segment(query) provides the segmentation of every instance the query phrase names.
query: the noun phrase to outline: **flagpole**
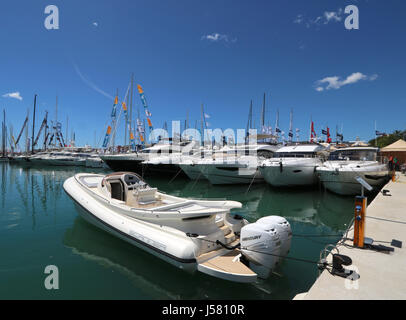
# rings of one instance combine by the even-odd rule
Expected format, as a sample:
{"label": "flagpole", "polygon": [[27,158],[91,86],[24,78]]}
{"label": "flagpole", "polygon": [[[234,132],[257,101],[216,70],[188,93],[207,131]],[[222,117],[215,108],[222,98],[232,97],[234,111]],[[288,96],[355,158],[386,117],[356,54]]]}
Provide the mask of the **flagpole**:
{"label": "flagpole", "polygon": [[377,147],[377,141],[376,128],[376,119],[375,121],[375,147]]}

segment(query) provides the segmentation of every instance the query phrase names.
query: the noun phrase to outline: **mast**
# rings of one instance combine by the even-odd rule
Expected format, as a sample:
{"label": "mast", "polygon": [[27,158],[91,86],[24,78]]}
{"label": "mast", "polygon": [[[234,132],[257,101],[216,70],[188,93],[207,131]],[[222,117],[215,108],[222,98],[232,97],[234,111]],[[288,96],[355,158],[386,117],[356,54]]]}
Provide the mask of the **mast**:
{"label": "mast", "polygon": [[291,109],[290,115],[290,119],[289,134],[289,140],[290,144],[292,142],[293,134],[293,127],[292,129],[293,121],[293,110]]}
{"label": "mast", "polygon": [[262,109],[261,122],[261,132],[264,132],[265,122],[265,94],[264,92],[263,99],[263,105]]}
{"label": "mast", "polygon": [[[128,112],[125,112],[125,119],[124,130],[125,128],[124,137],[124,146],[127,146],[127,133],[128,125],[130,121],[129,119]],[[129,97],[127,94],[126,101],[126,105],[129,106]]]}
{"label": "mast", "polygon": [[201,135],[202,144],[204,145],[205,140],[204,139],[204,131],[203,124],[204,118],[203,103],[201,103],[201,133],[202,137]]}
{"label": "mast", "polygon": [[[27,125],[25,128],[25,138],[26,142],[25,146],[26,150],[26,155],[28,155],[29,147],[28,129],[28,123],[29,121],[28,119]],[[29,120],[29,110],[27,107],[27,120],[28,118]]]}
{"label": "mast", "polygon": [[3,109],[3,115],[2,132],[2,145],[3,157],[7,156],[6,155],[5,148],[5,109]]}
{"label": "mast", "polygon": [[[65,135],[66,139],[68,139],[69,140],[68,131],[69,133],[68,128],[68,123],[69,119],[67,115],[67,119],[66,132],[66,137]],[[69,141],[67,141],[66,140],[66,145],[69,145]]]}
{"label": "mast", "polygon": [[[34,106],[33,117],[32,132],[32,136],[31,140],[33,143],[34,139],[35,122],[36,107],[36,104],[37,94],[35,94],[34,99]],[[35,144],[31,143],[32,150],[32,154],[34,154],[34,145]]]}
{"label": "mast", "polygon": [[129,123],[129,127],[130,135],[132,131],[133,133],[132,124],[132,118],[133,100],[133,91],[134,77],[134,73],[132,73],[131,76],[131,81],[130,102],[130,106],[129,119],[130,119]]}

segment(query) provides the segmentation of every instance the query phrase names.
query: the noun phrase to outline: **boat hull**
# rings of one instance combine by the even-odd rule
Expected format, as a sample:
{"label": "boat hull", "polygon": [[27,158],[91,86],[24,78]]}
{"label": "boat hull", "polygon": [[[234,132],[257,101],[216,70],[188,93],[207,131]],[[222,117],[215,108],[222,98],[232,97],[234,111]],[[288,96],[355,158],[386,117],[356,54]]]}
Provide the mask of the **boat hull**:
{"label": "boat hull", "polygon": [[214,185],[237,184],[243,184],[260,183],[264,182],[261,172],[257,169],[247,169],[242,167],[240,168],[234,165],[218,164],[220,165],[206,165],[198,164],[196,165],[204,176],[210,183]]}
{"label": "boat hull", "polygon": [[356,170],[348,170],[344,169],[332,170],[326,170],[322,168],[317,169],[317,173],[321,182],[325,188],[332,192],[342,195],[354,195],[361,194],[361,185],[357,182],[355,178],[359,176],[364,179],[367,183],[373,187],[375,191],[381,187],[389,180],[388,172],[383,164],[382,167],[374,169]]}
{"label": "boat hull", "polygon": [[121,159],[119,160],[116,159],[102,158],[108,167],[114,171],[127,171],[134,172],[140,174],[142,174],[143,169],[142,160]]}
{"label": "boat hull", "polygon": [[206,179],[199,168],[199,167],[194,164],[181,164],[179,165],[182,170],[189,179],[194,180]]}
{"label": "boat hull", "polygon": [[63,186],[64,190],[73,200],[80,216],[88,222],[105,231],[139,248],[148,252],[181,269],[189,272],[193,272],[197,270],[197,263],[194,254],[195,246],[192,240],[179,237],[175,235],[169,235],[160,231],[158,226],[143,222],[118,214],[94,199],[85,192],[82,191],[80,186],[73,177],[66,180]]}
{"label": "boat hull", "polygon": [[273,162],[269,165],[262,166],[259,168],[266,182],[273,186],[278,187],[286,187],[305,186],[312,185],[316,184],[318,180],[316,172],[316,168],[320,161],[314,161],[313,159],[309,159],[309,161],[303,161],[299,162],[295,161],[292,163],[282,161],[278,163]]}

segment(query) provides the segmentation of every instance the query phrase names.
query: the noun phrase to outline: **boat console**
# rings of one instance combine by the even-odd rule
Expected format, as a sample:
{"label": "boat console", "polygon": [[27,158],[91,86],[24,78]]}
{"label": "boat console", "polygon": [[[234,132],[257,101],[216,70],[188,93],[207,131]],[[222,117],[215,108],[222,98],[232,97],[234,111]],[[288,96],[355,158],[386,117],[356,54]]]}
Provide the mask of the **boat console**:
{"label": "boat console", "polygon": [[103,178],[102,187],[105,185],[112,198],[125,202],[129,206],[134,206],[146,204],[150,204],[156,202],[156,198],[157,188],[152,188],[138,175],[134,173],[128,172],[118,172],[107,175],[104,179]]}

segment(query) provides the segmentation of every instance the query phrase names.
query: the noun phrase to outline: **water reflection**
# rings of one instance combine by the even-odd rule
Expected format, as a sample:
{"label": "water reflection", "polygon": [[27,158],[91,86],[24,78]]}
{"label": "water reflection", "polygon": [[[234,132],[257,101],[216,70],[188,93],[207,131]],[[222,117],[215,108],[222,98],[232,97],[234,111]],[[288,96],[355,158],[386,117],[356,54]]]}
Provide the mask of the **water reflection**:
{"label": "water reflection", "polygon": [[140,249],[112,236],[88,223],[78,216],[74,221],[73,226],[65,231],[63,241],[64,245],[72,249],[73,253],[79,255],[85,260],[94,262],[103,267],[117,271],[130,280],[134,286],[134,292],[142,292],[142,298],[162,299],[270,299],[275,287],[281,286],[281,282],[287,280],[274,276],[266,281],[261,281],[255,285],[235,283],[207,276],[198,272],[191,274],[185,272]]}
{"label": "water reflection", "polygon": [[[47,168],[24,166],[11,165],[7,163],[0,163],[1,182],[0,195],[3,220],[7,222],[6,226],[0,225],[0,229],[12,227],[16,227],[23,224],[26,226],[30,225],[30,229],[34,230],[37,228],[38,218],[42,216],[52,216],[55,224],[58,212],[64,212],[59,208],[63,206],[63,201],[67,199],[62,187],[64,180],[78,172],[87,170],[83,168],[63,168],[59,167],[55,168],[47,167]],[[91,170],[87,169],[88,172],[93,172],[98,170]]]}
{"label": "water reflection", "polygon": [[[198,273],[190,275],[147,253],[91,225],[78,216],[71,200],[64,192],[62,187],[64,180],[78,172],[106,172],[101,169],[36,167],[21,167],[14,165],[0,164],[1,184],[0,243],[7,243],[4,258],[10,270],[19,266],[18,252],[32,250],[32,257],[37,258],[36,252],[40,247],[44,256],[60,255],[60,267],[75,266],[76,273],[82,274],[89,271],[76,260],[90,262],[89,269],[102,277],[106,274],[99,269],[116,270],[125,279],[130,281],[132,285],[122,297],[134,297],[134,292],[139,292],[138,299],[291,299],[296,293],[306,291],[316,278],[318,269],[313,265],[300,263],[293,261],[285,261],[278,272],[281,276],[273,275],[267,280],[254,285],[233,283]],[[274,189],[265,184],[254,184],[248,189],[248,185],[222,186],[213,186],[206,181],[193,182],[179,177],[169,183],[170,179],[146,178],[150,184],[167,193],[182,197],[238,200],[244,205],[238,211],[250,221],[254,221],[264,215],[280,215],[286,217],[292,225],[293,232],[297,234],[330,234],[342,231],[353,216],[353,198],[342,197],[317,189]],[[324,243],[294,236],[290,255],[294,257],[317,260]],[[84,297],[91,298],[96,295],[94,285],[82,289]],[[97,285],[109,292],[111,282],[107,280]],[[35,241],[35,245],[23,240],[31,236]],[[334,243],[339,239],[323,239]],[[72,251],[76,259],[72,263]],[[52,251],[59,245],[57,253]],[[61,297],[65,294],[61,289]]]}

